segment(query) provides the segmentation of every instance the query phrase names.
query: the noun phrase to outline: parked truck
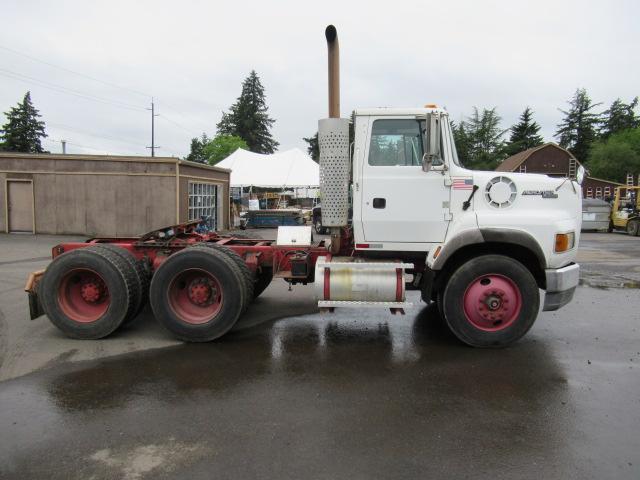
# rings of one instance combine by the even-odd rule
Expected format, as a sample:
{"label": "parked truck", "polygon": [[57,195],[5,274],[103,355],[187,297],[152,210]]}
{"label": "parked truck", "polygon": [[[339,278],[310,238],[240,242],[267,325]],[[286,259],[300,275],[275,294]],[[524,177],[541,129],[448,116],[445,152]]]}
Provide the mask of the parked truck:
{"label": "parked truck", "polygon": [[63,243],[53,247],[51,263],[44,272],[33,272],[27,283],[32,318],[45,313],[57,328],[72,338],[95,339],[106,337],[124,324],[132,321],[148,300],[157,320],[180,340],[199,342],[217,339],[230,330],[252,301],[276,278],[300,285],[315,284],[319,309],[380,307],[404,314],[407,290],[418,290],[424,303],[435,302],[448,326],[461,341],[476,347],[504,347],[519,339],[531,328],[540,310],[556,310],[570,301],[578,284],[579,267],[575,262],[580,230],[582,169],[576,179],[557,179],[543,175],[466,170],[458,159],[447,112],[441,107],[359,109],[351,116],[356,139],[349,145],[349,119],[340,118],[338,37],[335,27],[329,25],[325,32],[329,54],[329,117],[319,121],[321,211],[323,227],[330,231],[330,240],[312,241],[311,227],[280,227],[276,241],[196,231],[197,222],[164,228],[133,238],[94,238],[84,242]]}

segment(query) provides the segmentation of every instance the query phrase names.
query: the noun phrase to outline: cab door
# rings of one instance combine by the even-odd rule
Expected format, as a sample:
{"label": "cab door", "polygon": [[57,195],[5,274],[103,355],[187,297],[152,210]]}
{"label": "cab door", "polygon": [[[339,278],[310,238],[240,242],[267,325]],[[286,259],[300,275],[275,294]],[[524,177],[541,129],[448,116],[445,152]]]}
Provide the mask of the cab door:
{"label": "cab door", "polygon": [[424,120],[417,118],[374,117],[370,119],[369,131],[371,132],[362,165],[361,174],[362,187],[361,218],[365,241],[370,243],[375,242],[426,244],[444,242],[448,224],[450,191],[445,178],[447,173],[443,163],[434,164],[430,171],[424,172],[422,168]]}

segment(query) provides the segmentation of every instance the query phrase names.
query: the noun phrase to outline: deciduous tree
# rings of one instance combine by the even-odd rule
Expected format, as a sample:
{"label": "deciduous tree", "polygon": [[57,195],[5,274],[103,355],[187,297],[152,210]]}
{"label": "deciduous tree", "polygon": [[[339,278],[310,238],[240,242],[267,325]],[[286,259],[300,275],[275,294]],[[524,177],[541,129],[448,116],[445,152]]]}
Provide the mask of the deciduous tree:
{"label": "deciduous tree", "polygon": [[588,168],[591,175],[595,177],[625,183],[627,173],[632,173],[636,179],[640,172],[640,126],[639,128],[629,129],[612,134],[609,138],[600,140],[594,143],[589,153]]}
{"label": "deciduous tree", "polygon": [[243,139],[237,136],[220,134],[215,137],[204,146],[204,153],[207,159],[207,161],[210,165],[214,165],[227,157],[240,148],[243,149],[248,150],[248,145]]}

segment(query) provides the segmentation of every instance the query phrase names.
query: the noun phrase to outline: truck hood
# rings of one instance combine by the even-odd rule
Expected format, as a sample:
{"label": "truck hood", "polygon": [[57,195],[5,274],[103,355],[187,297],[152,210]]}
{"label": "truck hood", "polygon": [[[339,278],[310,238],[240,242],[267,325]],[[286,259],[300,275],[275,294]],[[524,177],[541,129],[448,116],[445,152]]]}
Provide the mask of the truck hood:
{"label": "truck hood", "polygon": [[522,230],[530,234],[538,241],[545,252],[553,252],[556,233],[575,232],[576,240],[574,249],[564,254],[551,254],[549,267],[558,267],[574,261],[580,234],[582,211],[582,191],[577,182],[567,179],[550,177],[545,175],[501,172],[485,172],[473,171],[474,184],[479,187],[473,202],[479,228],[501,228]]}

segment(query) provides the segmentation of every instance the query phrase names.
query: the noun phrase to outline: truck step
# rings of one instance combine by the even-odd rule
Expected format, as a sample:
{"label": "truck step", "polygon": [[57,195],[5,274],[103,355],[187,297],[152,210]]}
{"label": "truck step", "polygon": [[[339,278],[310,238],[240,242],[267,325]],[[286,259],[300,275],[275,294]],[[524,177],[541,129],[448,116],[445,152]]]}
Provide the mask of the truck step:
{"label": "truck step", "polygon": [[321,311],[326,311],[333,312],[335,307],[358,308],[373,308],[378,307],[389,308],[392,314],[405,314],[404,308],[413,306],[413,303],[409,302],[384,302],[362,301],[330,301],[322,300],[317,303]]}

